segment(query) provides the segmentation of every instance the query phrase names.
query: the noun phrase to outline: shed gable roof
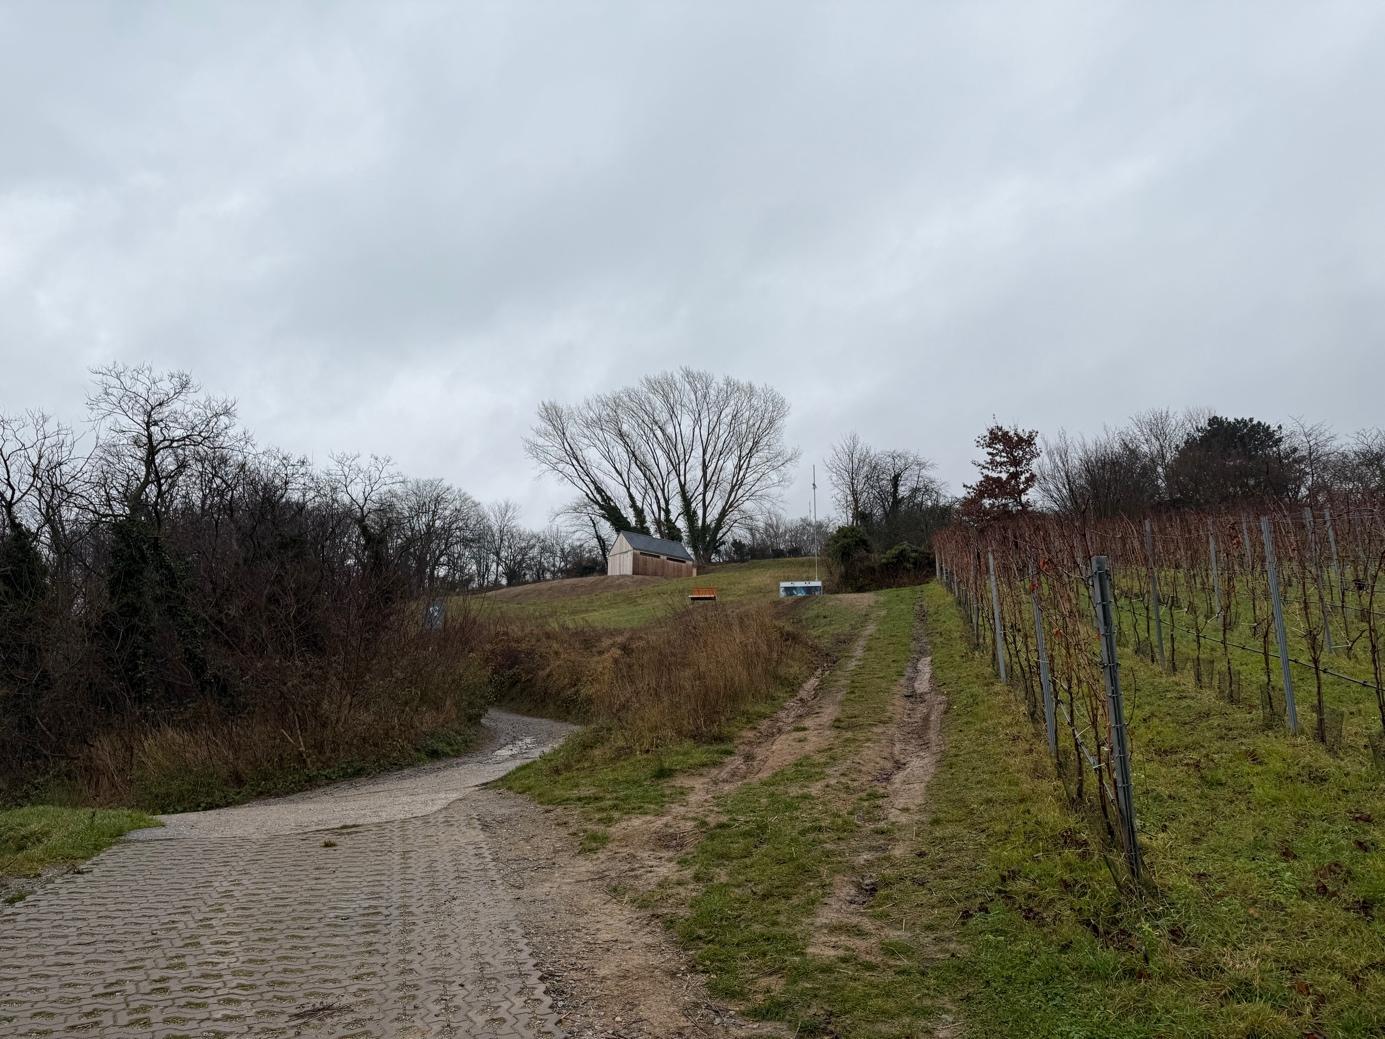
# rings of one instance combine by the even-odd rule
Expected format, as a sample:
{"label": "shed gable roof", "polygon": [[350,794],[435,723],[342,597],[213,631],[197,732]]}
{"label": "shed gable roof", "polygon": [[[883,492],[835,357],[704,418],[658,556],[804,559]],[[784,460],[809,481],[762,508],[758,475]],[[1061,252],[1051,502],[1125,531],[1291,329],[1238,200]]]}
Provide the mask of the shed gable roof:
{"label": "shed gable roof", "polygon": [[680,542],[657,538],[649,535],[631,531],[622,531],[617,535],[624,538],[631,548],[636,550],[655,553],[693,563],[693,558],[684,545]]}

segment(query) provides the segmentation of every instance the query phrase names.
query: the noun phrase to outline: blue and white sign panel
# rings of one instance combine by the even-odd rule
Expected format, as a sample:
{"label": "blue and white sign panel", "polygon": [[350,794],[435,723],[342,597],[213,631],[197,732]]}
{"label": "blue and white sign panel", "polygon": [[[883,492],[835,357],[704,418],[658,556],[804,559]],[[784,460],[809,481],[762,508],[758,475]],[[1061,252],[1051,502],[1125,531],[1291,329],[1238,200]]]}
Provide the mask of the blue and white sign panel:
{"label": "blue and white sign panel", "polygon": [[819,595],[823,594],[823,585],[821,581],[785,581],[779,583],[779,597],[798,597]]}
{"label": "blue and white sign panel", "polygon": [[446,610],[445,605],[442,600],[434,600],[425,608],[424,619],[424,629],[432,631],[441,630],[444,625]]}

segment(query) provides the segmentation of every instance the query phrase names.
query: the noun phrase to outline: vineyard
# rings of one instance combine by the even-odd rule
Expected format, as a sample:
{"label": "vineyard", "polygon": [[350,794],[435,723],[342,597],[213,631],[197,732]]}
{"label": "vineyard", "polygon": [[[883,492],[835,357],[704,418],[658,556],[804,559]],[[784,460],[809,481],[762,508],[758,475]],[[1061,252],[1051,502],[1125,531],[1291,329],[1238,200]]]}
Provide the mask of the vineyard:
{"label": "vineyard", "polygon": [[1385,600],[1385,519],[1379,499],[1339,496],[1306,507],[1281,505],[1219,512],[1182,512],[1090,522],[1047,515],[1023,515],[985,525],[953,527],[935,538],[939,575],[966,613],[976,645],[987,650],[1001,679],[1021,690],[1031,718],[1045,728],[1050,752],[1074,802],[1093,809],[1135,879],[1143,873],[1138,824],[1139,792],[1132,788],[1130,760],[1140,752],[1127,729],[1127,699],[1139,692],[1122,681],[1120,655],[1134,655],[1216,691],[1227,711],[1254,711],[1288,737],[1315,738],[1338,756],[1368,756],[1385,765]]}

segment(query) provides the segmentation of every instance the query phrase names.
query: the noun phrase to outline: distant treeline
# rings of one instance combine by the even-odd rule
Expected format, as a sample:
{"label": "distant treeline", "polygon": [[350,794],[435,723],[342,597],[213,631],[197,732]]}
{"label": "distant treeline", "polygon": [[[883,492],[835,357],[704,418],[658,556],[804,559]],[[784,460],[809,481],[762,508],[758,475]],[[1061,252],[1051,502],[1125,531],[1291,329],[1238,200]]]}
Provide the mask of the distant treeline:
{"label": "distant treeline", "polygon": [[1154,508],[1209,508],[1246,500],[1308,501],[1327,493],[1376,494],[1385,492],[1385,430],[1368,428],[1343,439],[1324,424],[1296,420],[1285,426],[1247,417],[1233,418],[1194,409],[1179,414],[1165,408],[1140,412],[1125,425],[1092,437],[1073,436],[1062,430],[1044,440],[1035,475],[1039,502],[1053,511],[1102,517],[1139,514]]}

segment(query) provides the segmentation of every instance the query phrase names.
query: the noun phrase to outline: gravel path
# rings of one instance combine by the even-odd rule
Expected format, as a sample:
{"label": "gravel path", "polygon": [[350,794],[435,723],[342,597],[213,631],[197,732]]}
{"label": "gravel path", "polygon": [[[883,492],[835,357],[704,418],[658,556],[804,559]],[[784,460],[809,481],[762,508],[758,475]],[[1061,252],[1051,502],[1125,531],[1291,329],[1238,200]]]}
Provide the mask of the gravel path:
{"label": "gravel path", "polygon": [[459,759],[238,808],[168,817],[166,829],[141,832],[15,906],[0,911],[0,1036],[211,1037],[215,1036],[528,1037],[563,1034],[529,945],[512,888],[504,882],[467,792],[555,745],[572,727],[493,711],[481,750]]}
{"label": "gravel path", "polygon": [[480,747],[466,755],[401,771],[340,783],[306,792],[213,811],[162,815],[163,828],[138,831],[130,836],[138,840],[165,840],[198,837],[214,838],[292,834],[351,825],[357,826],[418,817],[436,812],[462,796],[467,790],[497,779],[559,743],[575,727],[563,723],[492,710],[485,716]]}

